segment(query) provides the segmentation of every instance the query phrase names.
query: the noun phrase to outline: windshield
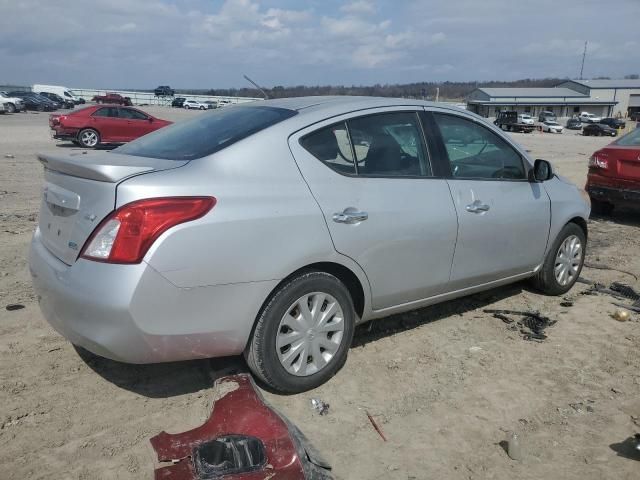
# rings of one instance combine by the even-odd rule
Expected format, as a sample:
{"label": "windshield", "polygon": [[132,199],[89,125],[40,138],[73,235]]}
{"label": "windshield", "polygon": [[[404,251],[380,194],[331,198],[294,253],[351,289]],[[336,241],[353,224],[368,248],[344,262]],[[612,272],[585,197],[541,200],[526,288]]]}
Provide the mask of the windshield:
{"label": "windshield", "polygon": [[627,146],[640,147],[640,128],[637,128],[626,135],[625,135],[620,138],[613,143],[620,146]]}
{"label": "windshield", "polygon": [[234,143],[297,114],[296,111],[286,109],[263,106],[229,108],[222,110],[210,110],[207,114],[163,128],[116,149],[116,153],[146,157],[176,160],[188,160],[200,158],[221,150]]}

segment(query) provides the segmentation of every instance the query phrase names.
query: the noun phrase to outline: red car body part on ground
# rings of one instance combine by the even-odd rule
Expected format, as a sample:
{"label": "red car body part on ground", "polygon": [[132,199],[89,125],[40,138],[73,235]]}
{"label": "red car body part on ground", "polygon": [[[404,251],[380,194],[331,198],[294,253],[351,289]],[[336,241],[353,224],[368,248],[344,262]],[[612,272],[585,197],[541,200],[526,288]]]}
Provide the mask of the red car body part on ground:
{"label": "red car body part on ground", "polygon": [[150,440],[160,462],[173,462],[173,464],[155,470],[155,480],[188,480],[209,479],[232,480],[264,480],[272,478],[282,480],[332,480],[330,468],[299,430],[285,418],[277,413],[265,403],[248,374],[240,374],[221,378],[215,382],[215,391],[219,397],[215,402],[211,416],[204,424],[192,430],[177,434],[161,433]]}
{"label": "red car body part on ground", "polygon": [[126,143],[172,123],[152,116],[140,110],[130,107],[112,105],[110,106],[91,106],[66,114],[51,114],[49,120],[49,125],[52,130],[54,139],[63,139],[70,140],[87,148],[92,148],[102,143]]}
{"label": "red car body part on ground", "polygon": [[592,202],[592,210],[598,213],[609,214],[616,205],[638,207],[640,203],[640,129],[636,129],[594,153],[590,159],[586,187]]}

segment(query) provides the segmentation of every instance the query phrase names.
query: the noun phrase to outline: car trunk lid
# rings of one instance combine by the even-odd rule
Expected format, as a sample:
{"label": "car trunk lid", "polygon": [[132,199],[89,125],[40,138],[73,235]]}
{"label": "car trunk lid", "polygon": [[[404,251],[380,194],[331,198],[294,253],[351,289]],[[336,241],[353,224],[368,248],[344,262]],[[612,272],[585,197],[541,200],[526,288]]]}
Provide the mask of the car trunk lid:
{"label": "car trunk lid", "polygon": [[75,262],[85,242],[102,219],[115,209],[117,185],[123,180],[132,176],[176,168],[185,165],[187,161],[164,160],[123,155],[111,152],[94,152],[85,154],[57,155],[42,154],[38,156],[45,169],[45,180],[40,211],[39,224],[42,241],[46,248],[60,260],[69,265]]}
{"label": "car trunk lid", "polygon": [[620,146],[614,144],[606,147],[599,151],[595,155],[608,160],[608,168],[601,172],[603,175],[640,183],[640,148],[636,147]]}

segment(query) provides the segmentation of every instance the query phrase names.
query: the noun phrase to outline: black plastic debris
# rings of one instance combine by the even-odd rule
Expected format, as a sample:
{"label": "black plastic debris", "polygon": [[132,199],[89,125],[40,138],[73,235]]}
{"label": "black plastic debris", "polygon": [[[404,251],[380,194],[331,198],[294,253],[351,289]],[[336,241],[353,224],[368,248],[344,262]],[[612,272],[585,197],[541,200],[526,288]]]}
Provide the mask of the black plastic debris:
{"label": "black plastic debris", "polygon": [[193,458],[195,469],[200,478],[219,478],[220,476],[251,472],[259,469],[265,466],[267,458],[265,448],[261,440],[255,437],[242,435],[227,435],[200,444],[194,449]]}
{"label": "black plastic debris", "polygon": [[[500,319],[506,324],[510,325],[512,330],[519,330],[524,340],[541,342],[548,337],[544,332],[546,328],[554,325],[557,321],[542,315],[536,311],[495,310],[486,308],[483,312],[492,314],[496,318]],[[521,317],[518,319],[510,318],[513,316]]]}
{"label": "black plastic debris", "polygon": [[634,305],[636,305],[640,299],[640,295],[629,285],[618,282],[614,282],[610,285],[609,289],[621,295],[626,298],[635,302]]}
{"label": "black plastic debris", "polygon": [[5,307],[7,311],[14,311],[18,310],[26,308],[25,307],[25,306],[21,304],[9,304]]}

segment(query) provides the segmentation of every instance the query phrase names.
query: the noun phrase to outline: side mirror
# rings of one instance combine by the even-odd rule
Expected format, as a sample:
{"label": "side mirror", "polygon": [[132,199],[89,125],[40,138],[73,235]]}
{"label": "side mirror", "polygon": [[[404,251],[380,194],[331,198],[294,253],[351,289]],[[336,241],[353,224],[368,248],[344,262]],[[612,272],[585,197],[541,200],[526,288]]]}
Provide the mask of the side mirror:
{"label": "side mirror", "polygon": [[551,163],[545,160],[541,159],[535,159],[534,166],[531,174],[533,182],[543,182],[549,180],[555,176]]}
{"label": "side mirror", "polygon": [[148,117],[148,120],[151,124],[154,120],[154,118],[152,117]]}

